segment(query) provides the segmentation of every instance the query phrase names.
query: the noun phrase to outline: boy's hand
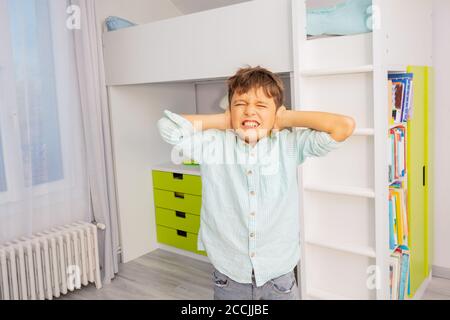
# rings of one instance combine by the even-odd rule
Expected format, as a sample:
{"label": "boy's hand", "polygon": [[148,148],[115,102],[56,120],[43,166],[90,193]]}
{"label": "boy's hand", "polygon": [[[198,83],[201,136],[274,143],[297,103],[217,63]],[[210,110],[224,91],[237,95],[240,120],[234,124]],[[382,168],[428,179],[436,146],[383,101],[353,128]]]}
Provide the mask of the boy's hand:
{"label": "boy's hand", "polygon": [[280,107],[279,107],[276,113],[274,128],[272,129],[280,131],[286,128],[285,121],[285,119],[287,114],[286,110],[287,111],[286,107],[284,105]]}
{"label": "boy's hand", "polygon": [[215,129],[224,130],[231,129],[231,116],[230,111],[228,108],[224,113],[203,115],[201,114],[181,115],[193,124],[194,128],[199,131],[211,129]]}
{"label": "boy's hand", "polygon": [[224,128],[223,128],[224,130],[231,129],[232,129],[231,120],[231,115],[230,108],[228,107],[223,115]]}

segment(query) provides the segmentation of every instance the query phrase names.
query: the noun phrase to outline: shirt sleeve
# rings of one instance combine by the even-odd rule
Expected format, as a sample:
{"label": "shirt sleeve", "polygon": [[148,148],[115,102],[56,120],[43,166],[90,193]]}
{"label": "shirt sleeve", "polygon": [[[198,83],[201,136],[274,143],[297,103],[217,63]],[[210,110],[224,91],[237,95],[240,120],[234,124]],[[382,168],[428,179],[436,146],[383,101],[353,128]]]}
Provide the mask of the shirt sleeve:
{"label": "shirt sleeve", "polygon": [[164,112],[164,116],[158,121],[157,126],[161,136],[164,141],[174,146],[172,153],[172,161],[181,163],[182,160],[193,160],[198,163],[202,163],[202,157],[203,149],[207,146],[209,142],[214,141],[218,134],[218,130],[196,131],[191,122],[178,114],[165,110]]}
{"label": "shirt sleeve", "polygon": [[319,131],[311,129],[301,129],[296,132],[296,142],[298,161],[299,164],[303,163],[308,157],[321,157],[326,155],[331,151],[340,147],[344,142],[338,142],[331,137],[331,135],[326,132]]}

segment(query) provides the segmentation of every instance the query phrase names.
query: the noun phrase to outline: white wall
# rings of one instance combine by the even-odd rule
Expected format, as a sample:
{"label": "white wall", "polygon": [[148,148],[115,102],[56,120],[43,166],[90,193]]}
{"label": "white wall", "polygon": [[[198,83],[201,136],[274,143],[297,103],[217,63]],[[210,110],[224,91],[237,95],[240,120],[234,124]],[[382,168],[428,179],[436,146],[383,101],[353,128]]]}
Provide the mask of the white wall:
{"label": "white wall", "polygon": [[148,23],[154,21],[169,18],[180,15],[182,13],[173,4],[170,0],[95,0],[96,4],[96,11],[98,23],[102,24],[105,19],[109,16],[118,16],[138,24]]}
{"label": "white wall", "polygon": [[433,56],[435,71],[435,133],[436,137],[435,144],[435,202],[434,225],[434,258],[433,265],[436,266],[450,269],[450,198],[448,194],[450,177],[450,128],[449,124],[450,118],[450,43],[449,39],[450,27],[450,0],[434,0],[434,17]]}
{"label": "white wall", "polygon": [[336,4],[344,2],[344,0],[308,0],[306,1],[307,7],[308,9],[312,9],[326,7],[330,7],[336,5]]}

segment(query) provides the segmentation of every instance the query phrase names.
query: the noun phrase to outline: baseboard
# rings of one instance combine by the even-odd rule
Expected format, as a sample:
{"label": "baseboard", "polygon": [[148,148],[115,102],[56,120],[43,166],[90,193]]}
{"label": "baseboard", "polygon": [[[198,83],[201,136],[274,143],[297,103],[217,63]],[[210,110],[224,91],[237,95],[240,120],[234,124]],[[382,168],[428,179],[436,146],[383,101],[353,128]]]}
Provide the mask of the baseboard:
{"label": "baseboard", "polygon": [[450,268],[442,267],[433,265],[432,268],[432,272],[434,277],[438,277],[441,278],[450,279]]}

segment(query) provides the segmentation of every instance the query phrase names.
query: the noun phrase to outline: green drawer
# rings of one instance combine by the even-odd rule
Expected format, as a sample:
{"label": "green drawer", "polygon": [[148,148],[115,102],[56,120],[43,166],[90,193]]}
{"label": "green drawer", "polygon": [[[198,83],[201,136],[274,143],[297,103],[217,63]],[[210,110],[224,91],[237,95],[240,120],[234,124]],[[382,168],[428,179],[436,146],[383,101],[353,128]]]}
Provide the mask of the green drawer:
{"label": "green drawer", "polygon": [[197,234],[192,233],[180,230],[169,228],[163,226],[157,225],[157,238],[158,242],[162,243],[185,250],[204,255],[206,256],[206,251],[197,251]]}
{"label": "green drawer", "polygon": [[201,188],[202,190],[201,181],[201,177],[199,176],[159,171],[152,171],[153,180],[153,184],[154,188],[171,191],[175,191],[195,195],[201,195]]}
{"label": "green drawer", "polygon": [[183,230],[189,232],[197,234],[199,230],[200,224],[200,216],[179,211],[172,210],[161,208],[156,208],[156,224],[168,227],[175,229]]}
{"label": "green drawer", "polygon": [[190,194],[171,191],[162,190],[158,189],[154,189],[154,197],[155,207],[157,207],[179,211],[193,214],[200,215],[201,203],[201,196],[193,195]]}

